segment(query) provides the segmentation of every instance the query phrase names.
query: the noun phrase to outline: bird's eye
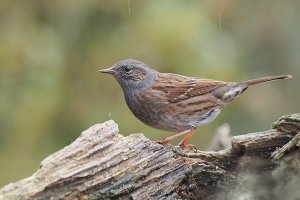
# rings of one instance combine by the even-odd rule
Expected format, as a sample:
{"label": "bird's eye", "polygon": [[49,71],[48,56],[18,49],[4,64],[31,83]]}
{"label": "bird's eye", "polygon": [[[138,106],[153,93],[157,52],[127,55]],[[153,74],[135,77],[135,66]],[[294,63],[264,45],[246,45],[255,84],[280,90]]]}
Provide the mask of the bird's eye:
{"label": "bird's eye", "polygon": [[124,69],[124,70],[126,73],[130,73],[132,70],[133,69],[129,66],[125,66]]}

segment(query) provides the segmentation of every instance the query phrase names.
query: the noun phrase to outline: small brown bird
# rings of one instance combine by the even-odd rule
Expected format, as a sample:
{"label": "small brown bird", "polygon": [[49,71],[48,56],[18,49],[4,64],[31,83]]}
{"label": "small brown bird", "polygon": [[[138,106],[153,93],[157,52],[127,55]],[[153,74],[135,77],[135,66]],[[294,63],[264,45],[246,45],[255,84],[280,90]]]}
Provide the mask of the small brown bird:
{"label": "small brown bird", "polygon": [[190,77],[169,73],[160,73],[140,61],[129,59],[118,62],[108,69],[102,69],[101,72],[111,74],[117,79],[123,90],[126,102],[132,112],[139,120],[152,127],[162,130],[176,132],[177,134],[167,137],[160,142],[166,143],[175,138],[182,135],[187,134],[178,145],[183,148],[193,148],[196,146],[186,143],[190,138],[197,128],[214,120],[219,114],[222,108],[243,92],[250,86],[273,80],[291,78],[291,75],[287,75],[273,76],[238,82],[226,82],[209,79],[203,79]]}

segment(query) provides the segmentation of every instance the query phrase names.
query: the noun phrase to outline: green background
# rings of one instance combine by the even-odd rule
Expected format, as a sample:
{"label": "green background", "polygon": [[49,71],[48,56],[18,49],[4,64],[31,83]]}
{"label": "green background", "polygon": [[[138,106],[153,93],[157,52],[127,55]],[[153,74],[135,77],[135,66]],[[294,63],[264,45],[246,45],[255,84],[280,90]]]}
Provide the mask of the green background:
{"label": "green background", "polygon": [[222,114],[212,123],[201,128],[191,141],[202,150],[207,147],[216,128],[226,122],[230,124],[234,135],[265,130],[281,115],[299,112],[300,56],[300,1],[263,0],[257,1],[241,0],[209,0],[203,1],[191,0],[113,0],[35,0],[0,0],[0,186],[13,182],[30,175],[39,167],[40,161],[48,155],[71,143],[79,136],[80,132],[97,123],[112,119],[118,123],[122,134],[141,132],[153,139],[159,139],[170,134],[149,127],[141,123],[131,114],[124,101],[122,91],[113,77],[98,73],[99,69],[109,66],[122,59],[131,58],[141,60],[161,72],[171,72],[191,76],[204,77],[228,81],[236,81],[271,75],[292,74],[294,79],[275,82],[258,86],[249,90],[223,110]]}

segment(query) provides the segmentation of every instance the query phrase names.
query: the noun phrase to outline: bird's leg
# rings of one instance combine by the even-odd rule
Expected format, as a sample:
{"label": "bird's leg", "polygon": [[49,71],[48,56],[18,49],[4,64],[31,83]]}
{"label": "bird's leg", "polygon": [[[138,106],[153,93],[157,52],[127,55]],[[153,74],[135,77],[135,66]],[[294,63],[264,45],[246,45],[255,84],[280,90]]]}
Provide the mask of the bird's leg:
{"label": "bird's leg", "polygon": [[179,146],[184,149],[184,148],[193,149],[195,151],[197,151],[197,149],[195,145],[190,144],[186,144],[186,143],[192,136],[197,129],[195,128],[191,129],[193,130],[189,130],[188,134],[182,139],[178,145]]}
{"label": "bird's leg", "polygon": [[191,133],[191,130],[188,130],[181,132],[170,136],[165,138],[164,138],[157,143],[164,144],[165,144],[174,139],[181,136],[189,133],[190,131]]}

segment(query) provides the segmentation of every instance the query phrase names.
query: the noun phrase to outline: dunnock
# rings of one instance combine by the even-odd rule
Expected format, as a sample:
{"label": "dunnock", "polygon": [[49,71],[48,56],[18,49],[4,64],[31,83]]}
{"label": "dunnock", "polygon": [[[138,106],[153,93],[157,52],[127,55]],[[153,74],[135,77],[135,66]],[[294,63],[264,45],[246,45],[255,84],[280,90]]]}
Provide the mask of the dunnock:
{"label": "dunnock", "polygon": [[163,130],[177,132],[177,134],[167,137],[160,142],[166,143],[175,138],[182,135],[187,134],[179,144],[183,148],[192,148],[196,146],[186,143],[197,128],[214,120],[218,115],[222,108],[243,92],[250,86],[273,80],[291,78],[291,75],[271,76],[252,80],[237,82],[226,82],[209,79],[194,78],[170,73],[160,73],[140,61],[129,59],[118,62],[108,69],[99,70],[102,72],[111,74],[117,79],[123,90],[127,104],[134,115],[144,123],[155,128]]}

